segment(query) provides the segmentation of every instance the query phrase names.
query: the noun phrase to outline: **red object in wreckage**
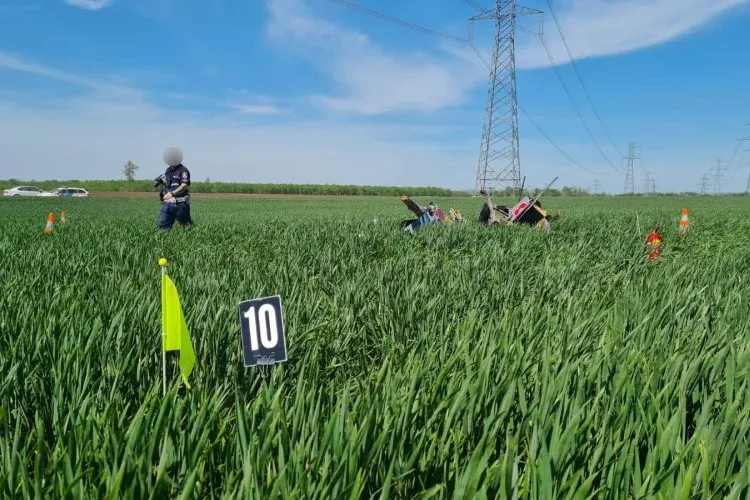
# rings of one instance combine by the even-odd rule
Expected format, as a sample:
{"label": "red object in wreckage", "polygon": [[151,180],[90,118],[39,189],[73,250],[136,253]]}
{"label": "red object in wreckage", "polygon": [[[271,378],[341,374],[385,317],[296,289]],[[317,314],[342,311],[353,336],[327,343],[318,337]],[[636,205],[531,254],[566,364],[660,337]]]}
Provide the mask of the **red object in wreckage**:
{"label": "red object in wreckage", "polygon": [[663,238],[656,228],[647,237],[648,260],[656,260],[659,258],[662,246]]}

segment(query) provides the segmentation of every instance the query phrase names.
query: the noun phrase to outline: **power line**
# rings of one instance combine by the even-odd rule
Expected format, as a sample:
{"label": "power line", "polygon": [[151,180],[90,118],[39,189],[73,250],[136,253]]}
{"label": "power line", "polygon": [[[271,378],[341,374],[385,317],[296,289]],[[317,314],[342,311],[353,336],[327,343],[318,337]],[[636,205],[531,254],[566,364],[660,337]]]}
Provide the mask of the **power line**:
{"label": "power line", "polygon": [[493,19],[495,27],[492,56],[489,69],[489,79],[486,96],[485,107],[476,178],[476,188],[477,192],[493,191],[502,184],[518,190],[522,185],[518,124],[518,112],[516,86],[515,53],[516,11],[515,0],[497,0],[495,8],[473,17],[469,21]]}
{"label": "power line", "polygon": [[[592,171],[574,159],[563,150],[559,146],[531,117],[520,103],[517,103],[517,107],[544,138],[562,155],[569,161],[579,168],[587,172],[597,175],[606,175],[599,172]],[[485,65],[489,69],[489,65],[480,54],[480,58]]]}
{"label": "power line", "polygon": [[589,136],[600,153],[607,163],[616,171],[621,174],[623,174],[612,163],[604,152],[596,139],[593,135],[580,110],[575,102],[569,89],[565,82],[552,54],[543,36],[538,36],[547,54],[560,82],[564,89],[576,113],[583,124]]}
{"label": "power line", "polygon": [[519,103],[518,108],[524,115],[529,121],[548,142],[562,155],[572,163],[583,170],[590,173],[597,175],[602,175],[602,173],[593,171],[584,166],[571,157],[556,144],[541,128],[531,117]]}
{"label": "power line", "polygon": [[483,6],[472,0],[460,0],[464,3],[480,11],[485,12],[492,10]]}
{"label": "power line", "polygon": [[[728,165],[728,169],[731,169],[734,160],[741,148],[745,142],[750,142],[750,135],[743,137],[739,138],[737,145]],[[742,167],[744,163],[744,153],[740,158],[739,164],[733,169],[731,174],[727,178],[728,181],[731,181],[735,175]],[[746,126],[746,133],[750,132],[750,122]],[[750,152],[750,149],[744,149],[742,153]]]}
{"label": "power line", "polygon": [[[570,49],[562,29],[550,0],[546,0],[552,16],[574,69],[588,101],[596,117],[603,129],[610,143],[620,156],[624,156],[616,145],[612,139],[606,126],[598,113],[585,84],[574,57]],[[471,1],[469,0],[461,0],[464,1]]]}
{"label": "power line", "polygon": [[[328,0],[334,3],[388,22],[436,37],[470,45],[475,52],[485,65],[491,70],[490,66],[474,45],[470,27],[470,34],[468,40],[424,27],[357,4],[346,0]],[[556,64],[544,40],[543,35],[530,33],[540,38],[564,88],[575,110],[595,145],[610,166],[617,172],[621,173],[608,159],[591,132],[562,77]],[[594,174],[603,175],[607,174],[592,171],[575,160],[561,149],[541,128],[519,104],[517,107],[548,142],[569,161],[581,169]],[[489,9],[472,0],[460,0],[464,3],[483,12],[471,20],[497,18],[497,8]],[[517,11],[512,17],[519,15],[543,14],[539,11],[519,6]],[[496,135],[491,138],[494,142],[500,135]],[[508,33],[504,31],[502,35],[507,38]],[[515,8],[515,2],[510,2]],[[502,3],[498,0],[498,4]]]}
{"label": "power line", "polygon": [[436,37],[463,43],[468,43],[468,40],[439,32],[422,26],[399,19],[345,0],[328,0],[330,1],[346,7],[382,20],[418,31]]}
{"label": "power line", "polygon": [[[517,107],[544,138],[562,155],[569,161],[579,168],[587,172],[597,175],[602,175],[602,173],[592,171],[574,159],[563,150],[559,146],[531,117],[520,103],[517,103]],[[490,69],[489,63],[479,54],[480,58],[487,68]]]}
{"label": "power line", "polygon": [[[750,135],[747,135],[749,136],[739,138],[738,141],[738,145],[735,150],[729,162],[730,167],[739,151],[739,150],[743,145],[745,141],[750,141]],[[745,123],[746,130],[746,134],[750,128],[750,123],[746,124]]]}
{"label": "power line", "polygon": [[625,194],[631,194],[631,195],[635,193],[634,172],[634,164],[635,160],[642,158],[636,156],[636,143],[629,143],[629,154],[627,158],[628,162],[626,173],[625,190]]}
{"label": "power line", "polygon": [[[739,139],[736,147],[728,163],[728,166],[731,167],[741,148],[743,139]],[[735,168],[731,175],[729,176],[728,180],[731,180],[741,165],[741,161],[739,166]]]}
{"label": "power line", "polygon": [[[624,156],[614,142],[607,128],[594,105],[587,87],[583,79],[579,69],[551,3],[550,0],[546,0],[549,8],[569,57],[588,101],[596,117],[603,129],[610,143],[620,156]],[[600,148],[598,143],[592,134],[581,114],[571,95],[547,46],[542,34],[538,35],[544,47],[571,102],[595,145],[608,163],[617,171],[617,169],[609,160]],[[477,3],[472,0],[460,0],[464,3],[471,6],[476,9],[485,12],[490,10]],[[483,60],[482,57],[472,43],[472,47]]]}
{"label": "power line", "polygon": [[[564,80],[542,33],[538,34],[529,33],[539,38],[548,56],[565,91],[579,118],[582,122],[589,136],[598,150],[608,164],[616,171],[621,174],[621,172],[612,163],[606,155],[593,135]],[[612,139],[607,128],[596,109],[573,56],[553,8],[549,0],[547,2],[569,57],[573,65],[579,80],[588,100],[597,119],[602,126],[609,141],[617,152],[622,155]],[[464,3],[486,14],[490,10],[472,0],[460,0]],[[469,42],[473,49],[489,69],[489,66],[473,43],[473,36],[470,35]],[[579,164],[578,165],[587,170]]]}
{"label": "power line", "polygon": [[720,164],[725,163],[720,157],[716,161],[716,166],[711,169],[715,171],[714,194],[719,194],[720,190],[720,180],[722,176],[721,172],[726,170],[726,168],[722,168]]}
{"label": "power line", "polygon": [[705,174],[704,174],[701,179],[701,195],[704,196],[709,193],[708,192],[708,183],[709,179],[707,175]]}

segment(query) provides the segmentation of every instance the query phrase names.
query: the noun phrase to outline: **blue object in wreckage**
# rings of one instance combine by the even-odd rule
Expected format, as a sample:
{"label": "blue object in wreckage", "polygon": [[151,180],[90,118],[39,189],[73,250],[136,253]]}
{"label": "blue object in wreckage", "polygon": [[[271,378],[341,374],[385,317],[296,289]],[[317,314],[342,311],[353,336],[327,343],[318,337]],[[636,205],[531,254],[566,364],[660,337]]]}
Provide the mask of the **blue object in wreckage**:
{"label": "blue object in wreckage", "polygon": [[423,226],[432,223],[444,220],[444,216],[441,210],[434,212],[430,210],[426,210],[424,214],[410,224],[405,227],[404,230],[406,232],[411,233]]}

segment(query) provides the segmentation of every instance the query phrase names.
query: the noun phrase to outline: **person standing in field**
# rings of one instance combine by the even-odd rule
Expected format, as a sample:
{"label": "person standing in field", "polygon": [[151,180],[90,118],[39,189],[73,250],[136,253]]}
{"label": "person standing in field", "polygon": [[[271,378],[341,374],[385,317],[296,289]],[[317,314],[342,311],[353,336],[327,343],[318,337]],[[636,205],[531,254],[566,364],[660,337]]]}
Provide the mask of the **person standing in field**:
{"label": "person standing in field", "polygon": [[176,219],[183,226],[192,226],[192,221],[190,211],[190,198],[189,187],[191,182],[189,170],[182,164],[183,154],[179,148],[169,147],[163,152],[163,160],[168,166],[164,174],[157,179],[157,184],[164,185],[161,208],[157,225],[157,229],[166,230],[172,228]]}

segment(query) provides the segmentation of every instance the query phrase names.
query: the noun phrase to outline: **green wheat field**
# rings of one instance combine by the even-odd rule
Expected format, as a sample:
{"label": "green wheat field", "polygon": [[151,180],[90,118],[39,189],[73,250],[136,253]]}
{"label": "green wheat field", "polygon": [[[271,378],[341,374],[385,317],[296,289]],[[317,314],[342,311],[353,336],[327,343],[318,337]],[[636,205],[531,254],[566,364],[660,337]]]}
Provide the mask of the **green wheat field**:
{"label": "green wheat field", "polygon": [[[549,234],[526,228],[485,228],[476,224],[481,198],[434,199],[442,208],[459,207],[469,222],[448,227],[427,227],[410,236],[402,233],[397,222],[411,217],[398,198],[194,200],[194,229],[157,233],[154,228],[160,202],[154,199],[0,199],[0,498],[245,498],[264,499],[449,498],[630,499],[747,498],[750,493],[750,198],[543,198],[544,208],[563,211]],[[281,294],[290,360],[273,368],[268,384],[258,369],[244,369],[241,356],[239,301]],[[160,256],[169,259],[168,272],[178,288],[197,357],[189,391],[180,381],[176,353],[169,353],[169,394],[161,394]],[[666,243],[659,264],[645,263],[645,236],[656,225],[663,227]],[[66,210],[70,223],[44,236],[46,214]],[[682,207],[690,208],[691,234],[678,238],[677,229]]]}

